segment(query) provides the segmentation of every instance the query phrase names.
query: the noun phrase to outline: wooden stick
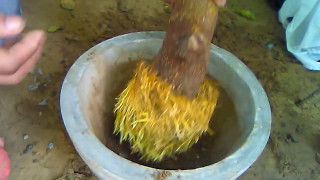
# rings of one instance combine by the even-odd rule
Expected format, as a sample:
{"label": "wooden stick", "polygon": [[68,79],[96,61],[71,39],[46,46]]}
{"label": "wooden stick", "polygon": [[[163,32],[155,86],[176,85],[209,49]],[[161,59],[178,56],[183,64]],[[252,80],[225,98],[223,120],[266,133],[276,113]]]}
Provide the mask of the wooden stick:
{"label": "wooden stick", "polygon": [[155,69],[158,73],[158,75],[173,85],[174,88],[180,93],[191,99],[196,96],[199,88],[203,82],[207,71],[208,62],[210,55],[211,38],[212,39],[216,23],[218,12],[218,6],[211,0],[177,0],[172,3],[172,10],[166,35],[161,49],[156,60]]}

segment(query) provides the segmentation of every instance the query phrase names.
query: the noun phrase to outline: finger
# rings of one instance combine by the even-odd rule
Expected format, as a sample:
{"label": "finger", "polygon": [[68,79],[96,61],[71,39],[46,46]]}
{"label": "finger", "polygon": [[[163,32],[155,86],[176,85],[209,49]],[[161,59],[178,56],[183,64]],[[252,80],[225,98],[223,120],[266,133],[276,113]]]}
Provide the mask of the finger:
{"label": "finger", "polygon": [[38,47],[40,42],[44,39],[45,35],[43,31],[42,31],[36,30],[38,31],[33,31],[26,34],[20,41],[15,44],[9,49],[0,49],[0,74],[5,75],[7,75],[14,74],[25,62],[27,60],[34,54]]}
{"label": "finger", "polygon": [[23,19],[19,16],[5,16],[4,14],[0,14],[0,38],[8,37],[17,35],[22,32],[25,26],[25,23]]}
{"label": "finger", "polygon": [[39,44],[38,48],[37,49],[33,55],[21,66],[15,74],[11,75],[0,75],[0,84],[5,85],[13,85],[17,84],[23,80],[27,74],[27,73],[31,71],[31,70],[37,62],[41,56],[45,41],[45,38],[43,38]]}

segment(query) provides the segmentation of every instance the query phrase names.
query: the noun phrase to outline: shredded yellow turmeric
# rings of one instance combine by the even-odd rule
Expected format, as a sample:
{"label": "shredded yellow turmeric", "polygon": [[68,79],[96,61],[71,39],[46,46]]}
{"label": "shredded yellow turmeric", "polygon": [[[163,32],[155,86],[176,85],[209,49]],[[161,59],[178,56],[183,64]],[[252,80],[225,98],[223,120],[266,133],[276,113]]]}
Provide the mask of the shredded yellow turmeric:
{"label": "shredded yellow turmeric", "polygon": [[200,136],[206,131],[210,132],[208,125],[217,102],[218,94],[218,83],[207,79],[204,82],[201,86],[196,97],[190,100],[176,92],[171,85],[158,77],[151,67],[141,62],[136,70],[133,78],[129,83],[126,88],[117,99],[115,107],[116,118],[114,126],[114,134],[120,133],[120,143],[125,140],[129,141],[132,149],[132,153],[139,153],[142,159],[149,161],[161,161],[165,157],[173,156],[174,154],[184,152],[190,148],[193,144],[197,142]]}

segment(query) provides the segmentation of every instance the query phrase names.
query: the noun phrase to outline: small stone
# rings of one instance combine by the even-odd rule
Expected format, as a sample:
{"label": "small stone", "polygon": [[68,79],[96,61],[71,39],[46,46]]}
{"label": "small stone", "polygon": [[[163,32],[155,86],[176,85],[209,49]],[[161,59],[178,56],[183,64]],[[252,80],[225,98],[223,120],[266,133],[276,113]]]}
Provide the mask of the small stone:
{"label": "small stone", "polygon": [[48,98],[46,98],[42,100],[38,103],[39,106],[46,107],[48,104]]}
{"label": "small stone", "polygon": [[201,151],[205,152],[203,151],[206,151],[206,148],[203,148],[202,146]]}
{"label": "small stone", "polygon": [[315,156],[315,158],[316,162],[320,164],[320,153],[316,153]]}
{"label": "small stone", "polygon": [[200,159],[200,155],[198,154],[196,154],[196,158],[199,159]]}
{"label": "small stone", "polygon": [[67,10],[73,10],[74,9],[76,5],[74,1],[75,0],[60,0],[60,3],[61,7]]}
{"label": "small stone", "polygon": [[40,84],[40,82],[36,82],[36,83],[29,85],[28,88],[29,91],[33,91],[37,90]]}
{"label": "small stone", "polygon": [[46,75],[44,78],[46,82],[51,82],[51,78],[50,75]]}
{"label": "small stone", "polygon": [[29,135],[25,134],[23,137],[24,141],[25,140],[29,139]]}
{"label": "small stone", "polygon": [[39,112],[39,117],[42,116],[42,112]]}
{"label": "small stone", "polygon": [[30,72],[27,74],[33,75],[36,68],[36,66],[34,66]]}
{"label": "small stone", "polygon": [[49,150],[53,149],[54,145],[51,141],[48,145],[48,150]]}
{"label": "small stone", "polygon": [[289,140],[294,143],[298,143],[299,141],[293,138],[291,134],[287,134],[287,140]]}
{"label": "small stone", "polygon": [[123,12],[129,12],[128,1],[129,0],[118,0],[118,5],[117,3],[118,7],[118,11],[119,10]]}
{"label": "small stone", "polygon": [[34,83],[38,82],[38,78],[35,76],[34,75],[33,81]]}
{"label": "small stone", "polygon": [[28,144],[23,152],[25,154],[29,152],[33,147],[33,144],[29,144],[29,146]]}
{"label": "small stone", "polygon": [[41,68],[38,68],[38,74],[40,75],[44,75],[44,74]]}
{"label": "small stone", "polygon": [[267,48],[271,50],[274,48],[274,44],[272,43],[267,43]]}

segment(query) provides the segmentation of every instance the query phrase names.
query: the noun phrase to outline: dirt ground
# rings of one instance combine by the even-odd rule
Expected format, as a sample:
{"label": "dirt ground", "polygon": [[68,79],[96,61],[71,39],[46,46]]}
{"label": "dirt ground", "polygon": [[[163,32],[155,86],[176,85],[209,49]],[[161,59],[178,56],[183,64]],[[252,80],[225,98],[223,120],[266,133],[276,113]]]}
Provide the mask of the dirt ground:
{"label": "dirt ground", "polygon": [[[0,87],[0,135],[6,139],[6,148],[12,161],[12,171],[9,180],[84,179],[96,179],[77,154],[64,129],[60,115],[59,102],[59,93],[63,78],[74,61],[89,48],[106,39],[122,34],[130,32],[156,30],[165,30],[168,20],[169,14],[161,0],[107,0],[75,0],[76,6],[72,12],[61,8],[58,0],[30,0],[22,2],[23,15],[27,18],[27,30],[39,28],[45,30],[51,26],[60,25],[61,29],[53,33],[49,33],[43,56],[34,71],[19,85],[8,87]],[[226,7],[222,9],[214,38],[213,43],[229,51],[241,59],[255,74],[267,92],[272,108],[272,132],[268,143],[264,151],[256,162],[238,179],[266,179],[270,180],[277,179],[299,180],[320,179],[320,77],[319,72],[308,71],[291,55],[286,50],[284,32],[277,19],[277,12],[271,8],[265,0],[248,1],[244,0],[229,0]],[[257,16],[255,20],[248,19],[238,14],[237,10],[249,10]]]}

